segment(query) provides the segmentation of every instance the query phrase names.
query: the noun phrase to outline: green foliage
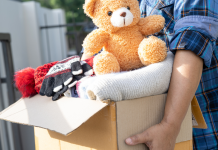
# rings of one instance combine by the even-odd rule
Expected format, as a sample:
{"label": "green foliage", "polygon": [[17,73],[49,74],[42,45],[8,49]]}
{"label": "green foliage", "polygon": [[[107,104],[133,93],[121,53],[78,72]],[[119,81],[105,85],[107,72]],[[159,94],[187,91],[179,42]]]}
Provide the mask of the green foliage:
{"label": "green foliage", "polygon": [[[53,9],[56,8],[63,8],[61,9],[65,10],[66,15],[66,19],[67,23],[72,23],[73,21],[78,22],[82,22],[87,19],[86,15],[84,14],[83,5],[85,1],[86,0],[33,0],[37,2],[38,2],[44,7]],[[31,0],[22,0],[25,1],[33,1]]]}

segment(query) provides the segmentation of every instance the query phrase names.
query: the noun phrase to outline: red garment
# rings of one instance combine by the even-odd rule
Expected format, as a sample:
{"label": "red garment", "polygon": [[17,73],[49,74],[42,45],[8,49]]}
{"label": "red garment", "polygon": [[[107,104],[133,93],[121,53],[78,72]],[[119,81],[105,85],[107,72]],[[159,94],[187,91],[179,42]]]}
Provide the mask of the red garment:
{"label": "red garment", "polygon": [[[14,76],[14,78],[15,84],[18,89],[21,93],[23,98],[28,97],[34,96],[34,95],[38,94],[42,85],[44,78],[48,72],[51,67],[55,65],[58,61],[50,63],[40,66],[35,69],[29,67],[22,70],[16,72]],[[93,66],[93,58],[95,57],[92,57],[85,60],[84,61],[90,65],[92,68]]]}
{"label": "red garment", "polygon": [[93,68],[93,63],[94,55],[93,57],[83,60]]}
{"label": "red garment", "polygon": [[15,84],[17,88],[21,93],[23,98],[28,97],[29,97],[33,96],[37,94],[36,90],[34,89],[35,85],[34,78],[34,73],[35,69],[29,67],[27,68],[26,68],[22,70],[16,72],[14,76],[14,78]]}
{"label": "red garment", "polygon": [[50,68],[55,65],[58,61],[50,63],[49,63],[42,66],[37,67],[34,73],[35,85],[35,89],[38,94],[42,85],[42,83],[46,74],[47,74]]}

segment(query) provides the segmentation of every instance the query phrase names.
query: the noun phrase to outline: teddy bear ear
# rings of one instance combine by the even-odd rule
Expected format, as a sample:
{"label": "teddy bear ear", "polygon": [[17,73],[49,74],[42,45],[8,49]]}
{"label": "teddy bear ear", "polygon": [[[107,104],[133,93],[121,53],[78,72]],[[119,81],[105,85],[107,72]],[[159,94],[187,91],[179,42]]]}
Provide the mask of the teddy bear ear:
{"label": "teddy bear ear", "polygon": [[85,0],[85,3],[83,7],[84,8],[84,12],[90,17],[93,18],[95,6],[97,0]]}

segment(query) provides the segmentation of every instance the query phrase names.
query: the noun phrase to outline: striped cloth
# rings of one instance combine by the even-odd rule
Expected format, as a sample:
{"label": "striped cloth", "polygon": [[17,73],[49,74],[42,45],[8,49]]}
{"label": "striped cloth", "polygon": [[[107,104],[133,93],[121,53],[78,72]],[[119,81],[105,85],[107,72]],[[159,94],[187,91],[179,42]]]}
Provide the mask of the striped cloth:
{"label": "striped cloth", "polygon": [[176,50],[190,50],[200,57],[204,60],[204,67],[201,80],[199,84],[198,88],[196,92],[196,96],[199,103],[208,127],[208,129],[193,129],[193,150],[218,150],[218,38],[218,0],[139,0],[140,8],[142,17],[145,17],[149,15],[159,14],[165,17],[166,21],[165,28],[160,32],[155,35],[164,40],[167,44],[168,48],[174,53],[176,53]]}

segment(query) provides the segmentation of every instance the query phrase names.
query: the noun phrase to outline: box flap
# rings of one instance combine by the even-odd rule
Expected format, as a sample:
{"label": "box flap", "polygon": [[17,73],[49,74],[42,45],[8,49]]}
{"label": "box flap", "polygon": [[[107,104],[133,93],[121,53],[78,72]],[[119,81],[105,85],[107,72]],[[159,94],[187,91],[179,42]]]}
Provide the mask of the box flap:
{"label": "box flap", "polygon": [[[167,94],[163,94],[161,95],[160,95],[148,97],[138,99],[122,101],[121,102],[117,102],[117,125],[118,145],[119,149],[132,150],[132,149],[137,150],[147,149],[144,144],[140,144],[135,146],[128,146],[123,142],[126,138],[136,134],[144,131],[150,127],[156,124],[160,123],[164,115],[165,104],[166,102]],[[192,125],[191,110],[191,106],[190,106],[186,116],[182,124],[180,132],[177,138],[176,143],[187,141],[192,139]]]}
{"label": "box flap", "polygon": [[71,98],[63,97],[57,101],[52,101],[51,98],[44,96],[37,95],[31,98],[21,99],[0,113],[0,119],[16,123],[34,126],[40,127],[54,131],[66,135],[68,134],[77,128],[100,110],[107,106],[107,104],[101,102],[83,99]]}
{"label": "box flap", "polygon": [[36,142],[36,146],[40,147],[40,150],[55,150],[58,148],[57,147],[62,150],[117,150],[116,118],[116,107],[115,103],[111,102],[108,106],[104,108],[97,113],[88,120],[77,129],[67,136],[65,136],[56,132],[36,127],[34,128],[35,132],[35,139],[39,139]]}

